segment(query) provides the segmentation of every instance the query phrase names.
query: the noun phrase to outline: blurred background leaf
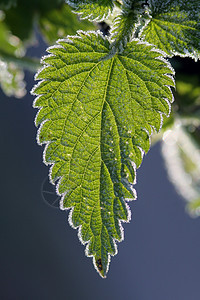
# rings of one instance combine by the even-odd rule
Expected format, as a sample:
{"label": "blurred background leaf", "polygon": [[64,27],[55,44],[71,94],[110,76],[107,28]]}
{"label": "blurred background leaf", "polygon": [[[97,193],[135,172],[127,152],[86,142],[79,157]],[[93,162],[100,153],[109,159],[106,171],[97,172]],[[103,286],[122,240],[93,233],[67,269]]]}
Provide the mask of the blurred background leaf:
{"label": "blurred background leaf", "polygon": [[22,41],[19,38],[19,37],[13,35],[10,31],[5,21],[5,13],[2,11],[0,11],[0,56],[1,54],[1,53],[5,53],[14,55],[17,57],[21,57],[25,54],[24,49]]}
{"label": "blurred background leaf", "polygon": [[195,63],[190,59],[185,59],[175,58],[171,61],[176,69],[176,89],[174,92],[175,100],[172,113],[174,122],[173,122],[171,127],[165,127],[165,132],[162,131],[162,151],[166,167],[170,181],[174,184],[176,191],[187,201],[186,210],[193,216],[200,216],[200,77],[199,70],[200,64],[199,62]]}
{"label": "blurred background leaf", "polygon": [[60,8],[48,11],[41,15],[41,17],[39,20],[40,29],[43,36],[48,44],[54,44],[58,38],[62,38],[67,36],[68,35],[75,35],[77,31],[78,30],[82,30],[86,31],[89,30],[94,30],[95,28],[94,24],[88,21],[84,20],[79,20],[77,16],[71,12],[71,10],[68,5],[64,4],[60,7]]}
{"label": "blurred background leaf", "polygon": [[[186,127],[182,125],[180,121],[176,121],[174,126],[172,130],[166,131],[163,136],[162,151],[165,162],[166,167],[170,181],[174,184],[176,190],[188,203],[186,207],[190,214],[194,216],[200,216],[200,143],[197,143],[193,137],[190,127]],[[195,128],[195,132],[197,129],[199,132],[199,128]]]}
{"label": "blurred background leaf", "polygon": [[13,63],[7,63],[5,62],[0,60],[0,70],[1,68],[0,77],[0,84],[2,89],[7,96],[15,96],[16,98],[20,98],[24,96],[26,93],[24,78],[24,72]]}
{"label": "blurred background leaf", "polygon": [[0,0],[0,9],[8,9],[12,6],[15,6],[16,5],[16,1],[18,0]]}
{"label": "blurred background leaf", "polygon": [[15,63],[7,61],[12,58],[14,58],[20,62],[25,53],[25,50],[22,41],[18,37],[13,35],[9,30],[5,22],[5,13],[2,11],[0,11],[0,71],[1,69],[0,76],[0,84],[2,89],[7,96],[14,96],[17,98],[23,97],[26,93],[25,86],[25,82],[23,81],[24,75],[23,70],[18,67]]}
{"label": "blurred background leaf", "polygon": [[33,29],[34,11],[31,7],[30,3],[26,2],[25,4],[21,5],[22,4],[18,4],[14,7],[9,8],[11,9],[5,11],[5,22],[9,29],[12,33],[14,35],[21,39],[23,41],[30,39],[33,33]]}
{"label": "blurred background leaf", "polygon": [[39,60],[25,56],[27,48],[37,43],[35,36],[35,29],[37,28],[42,34],[43,38],[47,44],[51,45],[56,42],[57,39],[76,34],[76,31],[80,29],[85,30],[91,30],[96,28],[93,23],[86,21],[80,21],[77,16],[71,12],[71,10],[64,0],[51,0],[47,2],[46,0],[33,0],[29,1],[21,0],[10,0],[9,2],[5,0],[0,0],[0,63],[2,75],[0,77],[0,85],[6,95],[10,96],[14,95],[18,98],[23,97],[26,93],[25,88],[25,84],[23,80],[24,76],[24,69],[27,69],[36,72],[40,65]]}

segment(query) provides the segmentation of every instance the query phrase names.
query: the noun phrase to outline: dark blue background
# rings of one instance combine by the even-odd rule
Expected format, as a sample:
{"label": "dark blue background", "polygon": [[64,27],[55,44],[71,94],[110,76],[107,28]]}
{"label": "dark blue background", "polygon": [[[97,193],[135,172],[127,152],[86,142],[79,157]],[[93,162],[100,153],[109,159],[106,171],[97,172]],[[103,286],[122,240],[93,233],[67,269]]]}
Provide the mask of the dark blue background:
{"label": "dark blue background", "polygon": [[[36,112],[32,107],[33,96],[28,95],[20,100],[12,98],[6,98],[2,92],[0,98],[1,107],[0,114],[0,137],[1,141],[0,152],[1,165],[0,174],[1,197],[0,224],[1,237],[0,258],[0,299],[4,300],[17,299],[33,299],[52,300],[56,299],[85,300],[120,300],[124,299],[147,300],[198,300],[200,296],[199,286],[200,274],[200,219],[192,219],[185,213],[184,202],[176,193],[172,185],[168,180],[161,155],[159,144],[151,149],[138,172],[136,189],[138,194],[138,200],[130,204],[132,212],[132,219],[130,224],[125,224],[125,241],[118,244],[119,252],[112,260],[107,279],[101,279],[94,269],[90,258],[86,258],[84,254],[84,248],[78,240],[76,232],[69,225],[67,219],[67,213],[50,207],[42,200],[41,191],[41,186],[48,173],[48,169],[42,162],[42,148],[37,145],[35,140],[36,130],[34,123],[34,119]],[[34,83],[32,74],[26,73],[29,91]],[[30,53],[37,55],[37,49],[32,49]]]}

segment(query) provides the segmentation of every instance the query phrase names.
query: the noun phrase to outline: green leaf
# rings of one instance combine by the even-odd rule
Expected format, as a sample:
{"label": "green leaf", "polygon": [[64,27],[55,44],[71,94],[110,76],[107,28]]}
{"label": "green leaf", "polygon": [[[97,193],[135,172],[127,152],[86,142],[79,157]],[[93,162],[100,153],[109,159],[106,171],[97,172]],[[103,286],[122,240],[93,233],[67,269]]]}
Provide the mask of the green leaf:
{"label": "green leaf", "polygon": [[111,0],[99,0],[95,1],[91,0],[85,0],[81,1],[77,0],[72,0],[74,1],[66,1],[69,5],[73,7],[75,12],[81,15],[81,19],[86,19],[100,21],[108,17],[108,16],[113,9],[113,1]]}
{"label": "green leaf", "polygon": [[169,57],[171,57],[174,55],[184,56],[188,56],[196,60],[200,57],[200,24],[199,20],[200,16],[200,0],[181,1],[183,0],[174,0],[162,1],[150,0],[150,6],[152,18],[146,27],[143,31],[141,37],[158,48],[166,52]]}
{"label": "green leaf", "polygon": [[86,256],[92,256],[95,267],[103,278],[108,270],[110,256],[117,253],[116,241],[123,241],[123,232],[121,222],[128,222],[130,218],[130,210],[125,200],[135,198],[135,191],[133,187],[135,180],[135,168],[140,166],[144,152],[148,152],[150,144],[149,137],[153,129],[158,132],[162,124],[161,114],[169,115],[170,103],[173,99],[169,86],[174,84],[171,75],[173,71],[161,55],[150,47],[135,40],[128,44],[123,54],[109,55],[110,44],[108,40],[94,33],[79,32],[79,36],[65,40],[59,41],[57,46],[47,49],[51,54],[43,59],[44,68],[37,74],[37,79],[42,80],[33,90],[34,94],[38,95],[33,106],[40,109],[36,118],[36,125],[41,124],[38,133],[38,144],[46,144],[44,155],[44,160],[47,165],[52,165],[50,175],[51,181],[55,183],[58,179],[57,188],[58,195],[62,195],[61,209],[71,209],[69,216],[69,222],[73,228],[79,228],[79,238],[83,244],[87,244],[86,251]]}
{"label": "green leaf", "polygon": [[51,44],[55,43],[58,38],[62,38],[68,35],[74,35],[78,29],[86,30],[90,30],[95,29],[95,26],[90,22],[86,20],[84,20],[80,21],[77,16],[72,13],[71,10],[68,5],[64,4],[58,9],[48,11],[44,14],[42,16],[39,21],[40,26],[41,30],[42,33],[48,43]]}

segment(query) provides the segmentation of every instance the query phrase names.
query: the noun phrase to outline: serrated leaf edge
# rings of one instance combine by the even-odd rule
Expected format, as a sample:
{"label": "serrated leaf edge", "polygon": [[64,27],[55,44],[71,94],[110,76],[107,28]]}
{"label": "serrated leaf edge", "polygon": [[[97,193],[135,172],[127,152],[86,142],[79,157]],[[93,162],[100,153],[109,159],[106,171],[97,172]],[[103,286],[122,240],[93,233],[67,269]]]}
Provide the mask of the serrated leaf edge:
{"label": "serrated leaf edge", "polygon": [[[55,163],[47,162],[45,157],[47,149],[51,142],[52,141],[48,141],[40,142],[39,139],[40,132],[43,126],[49,119],[45,119],[39,126],[36,139],[39,146],[45,144],[45,147],[43,151],[43,163],[47,166],[51,165],[49,172],[49,179],[52,184],[56,186],[56,192],[58,196],[61,196],[60,203],[60,210],[69,210],[68,221],[70,226],[74,229],[78,229],[78,237],[82,245],[86,245],[85,252],[86,257],[93,257],[93,263],[94,267],[103,279],[107,277],[102,275],[97,267],[94,255],[88,255],[90,243],[90,241],[83,242],[82,237],[81,231],[82,229],[82,225],[74,226],[72,219],[73,209],[74,211],[74,206],[67,208],[65,208],[63,204],[64,198],[67,192],[59,194],[59,185],[63,176],[60,176],[54,181],[51,176],[53,167],[54,167]],[[105,274],[108,272],[111,259],[111,256],[115,256],[118,252],[117,246],[116,242],[120,242],[124,240],[124,229],[121,223],[129,223],[131,219],[131,210],[127,202],[137,199],[137,194],[135,188],[133,188],[135,198],[130,198],[132,199],[125,198],[124,202],[127,212],[127,221],[118,219],[119,226],[121,235],[121,239],[112,238],[115,250],[113,254],[108,253],[108,261]],[[165,53],[161,50],[157,49],[153,45],[135,38],[131,41],[135,41],[139,44],[143,44],[148,46],[152,46],[151,51],[156,52],[163,55],[155,58],[164,62],[168,68],[172,71],[172,74],[174,74],[174,70],[168,61],[163,57]],[[42,95],[35,94],[35,89],[43,82],[47,79],[39,79],[39,81],[33,88],[31,92],[32,95],[37,96],[33,103],[33,107],[38,109],[39,107],[34,105],[36,102]],[[99,31],[89,31],[85,32],[81,30],[76,33],[82,33],[86,35],[90,36],[90,33],[99,36],[99,35],[105,40],[111,41],[107,38]],[[68,36],[67,38],[58,40],[57,43],[62,42],[73,43],[73,38],[78,38],[82,39],[82,36],[78,35],[73,36]],[[151,132],[144,128],[144,129],[148,134],[150,143],[151,145],[151,136],[155,130],[155,132],[159,132],[151,124]],[[46,63],[38,71],[35,76],[35,80],[38,80],[37,78],[42,70],[47,69],[50,65]],[[134,170],[135,176],[134,182],[130,185],[132,186],[136,184],[136,165],[134,161],[132,161],[132,166]],[[51,46],[47,48],[47,52],[52,49],[57,48],[63,48],[63,46],[56,44],[55,46]],[[42,61],[46,58],[57,56],[53,54],[48,54],[43,56],[40,63],[45,63]],[[159,131],[162,127],[163,113],[159,112],[161,120],[160,125],[161,123]],[[38,127],[36,120],[39,113],[42,108],[42,106],[38,111],[35,118],[35,126]],[[144,150],[140,146],[136,146],[141,152],[143,158],[144,154]],[[162,74],[169,77],[175,83],[173,76],[169,74]],[[168,104],[170,112],[171,107],[169,99],[164,99]],[[165,86],[171,90],[170,85],[165,85]],[[175,100],[173,99],[171,103]]]}

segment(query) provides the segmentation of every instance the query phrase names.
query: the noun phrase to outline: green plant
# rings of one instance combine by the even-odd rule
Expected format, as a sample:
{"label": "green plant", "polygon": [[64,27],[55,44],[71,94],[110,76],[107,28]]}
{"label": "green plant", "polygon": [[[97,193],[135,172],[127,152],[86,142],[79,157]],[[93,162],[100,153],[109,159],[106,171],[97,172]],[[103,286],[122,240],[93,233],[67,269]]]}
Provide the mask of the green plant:
{"label": "green plant", "polygon": [[[192,148],[199,149],[198,129],[200,123],[199,112],[199,92],[192,82],[180,99],[179,108],[171,109],[173,94],[171,88],[175,86],[174,79],[175,72],[168,59],[174,56],[189,57],[197,61],[200,56],[200,4],[198,0],[193,1],[169,0],[165,1],[157,0],[140,1],[134,0],[114,1],[110,0],[86,1],[67,1],[69,7],[63,4],[62,13],[70,13],[69,5],[82,18],[98,22],[105,20],[110,26],[109,35],[103,36],[101,32],[87,31],[78,31],[77,35],[58,40],[57,44],[48,48],[49,55],[42,59],[43,68],[36,74],[36,79],[41,81],[33,88],[33,94],[37,96],[33,106],[39,109],[36,119],[36,126],[40,126],[37,139],[39,144],[46,144],[44,152],[44,162],[50,166],[50,181],[57,186],[57,193],[62,196],[61,209],[70,209],[69,222],[72,227],[77,228],[80,241],[86,245],[86,255],[93,257],[94,266],[101,276],[105,277],[109,267],[110,257],[117,253],[116,241],[123,241],[123,231],[121,223],[130,221],[130,210],[126,202],[137,198],[134,186],[136,179],[136,170],[141,164],[144,155],[150,148],[151,139],[154,141],[165,132],[164,138],[165,142],[170,132],[176,133],[178,142],[183,129]],[[65,18],[57,12],[57,17],[49,11],[45,13],[42,7],[39,25],[49,44],[54,42],[58,28],[62,28],[62,34],[67,36]],[[183,149],[184,143],[179,142],[177,145],[182,167],[181,172],[190,173],[194,178],[200,175],[199,167],[188,158],[188,149]],[[196,182],[192,189],[197,191],[188,196],[190,210],[196,212],[199,207],[199,186]],[[192,100],[183,100],[187,92],[192,96]],[[28,32],[24,32],[21,39],[29,36]],[[182,84],[180,79],[177,88]],[[189,128],[192,123],[193,131]],[[89,26],[87,22],[82,25]],[[178,126],[181,130],[177,131]]]}
{"label": "green plant", "polygon": [[52,0],[47,3],[46,1],[29,1],[28,5],[26,0],[9,0],[0,0],[0,60],[1,68],[0,85],[6,95],[10,96],[14,95],[15,97],[20,98],[24,96],[26,92],[24,78],[24,69],[31,71],[36,72],[40,65],[40,61],[35,58],[26,57],[26,50],[29,46],[34,44],[36,40],[34,34],[34,23],[42,34],[44,40],[50,45],[55,43],[57,39],[70,34],[75,34],[78,28],[85,30],[95,29],[95,25],[87,20],[80,21],[71,11],[70,7],[62,0]]}

